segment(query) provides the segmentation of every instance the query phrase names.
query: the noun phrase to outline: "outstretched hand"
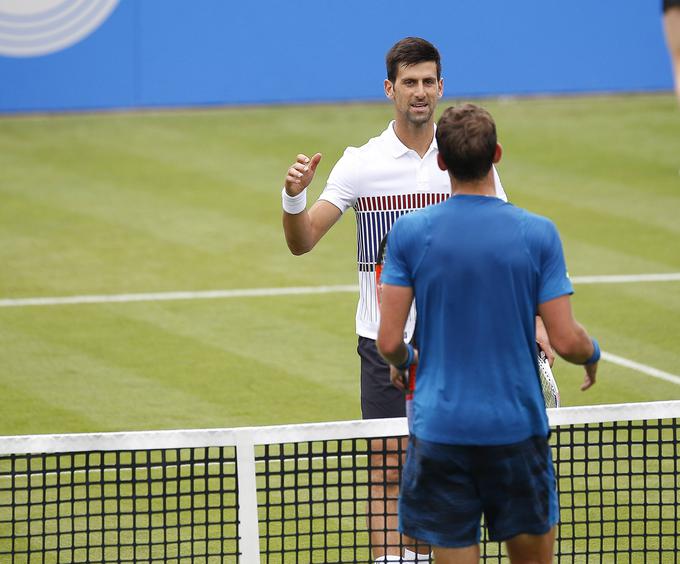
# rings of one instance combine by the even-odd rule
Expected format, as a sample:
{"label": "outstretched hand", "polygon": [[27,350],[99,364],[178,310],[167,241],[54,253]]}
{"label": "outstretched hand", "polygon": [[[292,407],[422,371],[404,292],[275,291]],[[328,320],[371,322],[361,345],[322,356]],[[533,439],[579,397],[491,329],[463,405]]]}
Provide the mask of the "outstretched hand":
{"label": "outstretched hand", "polygon": [[313,179],[317,167],[322,157],[321,153],[316,153],[311,159],[303,154],[298,154],[296,161],[288,170],[285,180],[285,189],[289,196],[296,196],[309,186]]}

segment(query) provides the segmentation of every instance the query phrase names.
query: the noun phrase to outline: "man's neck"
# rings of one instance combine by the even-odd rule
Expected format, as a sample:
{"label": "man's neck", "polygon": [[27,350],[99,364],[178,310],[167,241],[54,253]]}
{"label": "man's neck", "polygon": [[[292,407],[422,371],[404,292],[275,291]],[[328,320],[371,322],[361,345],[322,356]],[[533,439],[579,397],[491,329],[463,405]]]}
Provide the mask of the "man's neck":
{"label": "man's neck", "polygon": [[394,126],[395,133],[399,140],[408,148],[417,152],[422,159],[429,149],[432,143],[434,135],[434,122],[429,120],[421,125],[415,125],[405,121],[396,120]]}
{"label": "man's neck", "polygon": [[493,171],[493,167],[484,178],[476,181],[460,181],[450,176],[452,188],[452,195],[463,195],[496,196],[496,191]]}

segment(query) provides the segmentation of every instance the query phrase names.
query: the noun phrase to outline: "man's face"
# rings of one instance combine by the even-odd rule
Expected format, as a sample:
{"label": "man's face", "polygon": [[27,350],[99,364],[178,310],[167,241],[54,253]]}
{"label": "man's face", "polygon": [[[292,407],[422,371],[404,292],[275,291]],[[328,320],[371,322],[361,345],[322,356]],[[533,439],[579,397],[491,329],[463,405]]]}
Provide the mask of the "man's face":
{"label": "man's face", "polygon": [[435,62],[424,62],[409,66],[400,66],[394,84],[388,80],[385,81],[385,91],[388,97],[393,100],[397,114],[397,119],[403,119],[414,125],[422,125],[431,121],[438,101],[443,92],[443,81],[437,79],[437,70]]}

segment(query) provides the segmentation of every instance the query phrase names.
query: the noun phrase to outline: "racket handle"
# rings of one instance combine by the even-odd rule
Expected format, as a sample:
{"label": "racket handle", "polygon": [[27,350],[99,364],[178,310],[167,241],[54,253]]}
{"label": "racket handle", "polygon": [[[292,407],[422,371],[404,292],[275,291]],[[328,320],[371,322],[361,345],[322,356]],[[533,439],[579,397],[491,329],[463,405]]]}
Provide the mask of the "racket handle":
{"label": "racket handle", "polygon": [[415,388],[416,373],[417,367],[416,365],[412,365],[408,368],[407,375],[408,379],[406,383],[406,399],[409,400],[413,399]]}

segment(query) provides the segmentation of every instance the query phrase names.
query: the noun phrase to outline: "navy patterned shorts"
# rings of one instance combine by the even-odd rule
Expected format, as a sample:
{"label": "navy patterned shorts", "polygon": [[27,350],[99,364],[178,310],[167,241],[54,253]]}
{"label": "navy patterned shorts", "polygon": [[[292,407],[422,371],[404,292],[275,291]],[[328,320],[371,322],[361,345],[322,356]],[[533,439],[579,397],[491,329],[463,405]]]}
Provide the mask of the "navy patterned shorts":
{"label": "navy patterned shorts", "polygon": [[495,446],[461,446],[426,442],[411,435],[402,476],[399,504],[399,516],[400,530],[407,535],[434,546],[455,548],[479,544],[483,513],[491,540],[502,541],[523,533],[538,535],[547,533],[559,520],[558,497],[550,447],[546,437],[532,437],[516,444]]}

